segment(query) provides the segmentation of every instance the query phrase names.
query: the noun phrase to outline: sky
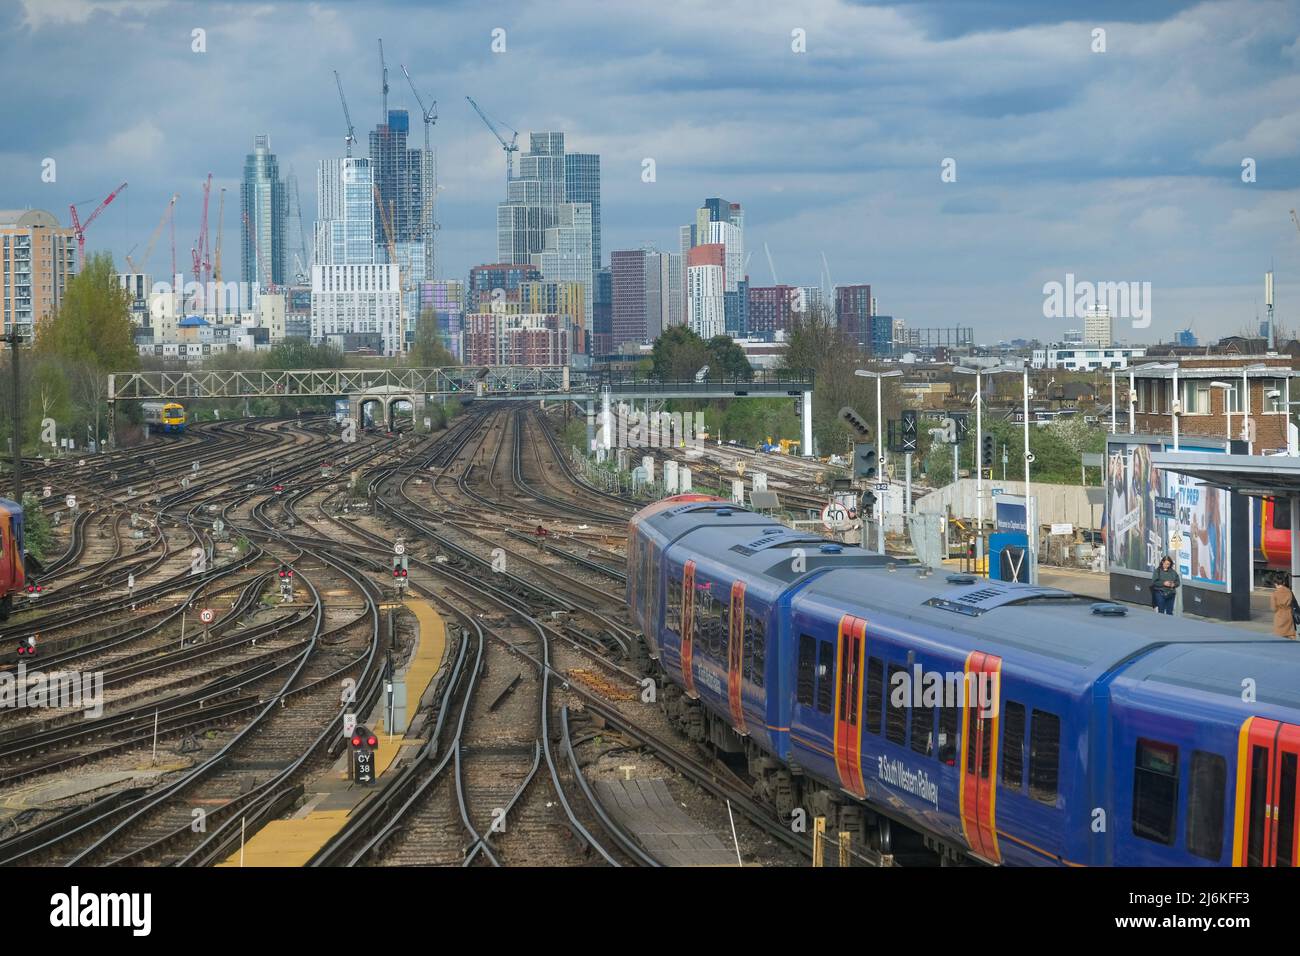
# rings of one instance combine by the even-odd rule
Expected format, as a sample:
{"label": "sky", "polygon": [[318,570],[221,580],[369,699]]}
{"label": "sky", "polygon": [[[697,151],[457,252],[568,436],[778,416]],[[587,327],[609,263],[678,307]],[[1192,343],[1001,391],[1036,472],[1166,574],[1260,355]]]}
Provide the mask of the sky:
{"label": "sky", "polygon": [[[174,191],[178,262],[186,263],[199,228],[202,180],[213,173],[212,226],[220,186],[227,187],[223,259],[228,276],[238,269],[238,180],[256,134],[268,133],[284,173],[296,171],[308,231],[316,210],[316,163],[342,153],[346,127],[331,71],[341,74],[362,156],[382,109],[378,38],[389,64],[389,107],[412,110],[412,142],[421,138],[415,102],[399,66],[405,64],[426,100],[437,100],[439,277],[464,279],[472,265],[495,260],[495,205],[505,196],[503,151],[464,98],[520,132],[562,130],[569,150],[602,155],[603,254],[648,243],[676,252],[678,231],[705,198],[717,196],[744,205],[751,284],[820,284],[824,254],[831,284],[871,283],[880,310],[918,327],[973,326],[979,343],[1021,337],[1052,341],[1083,318],[1044,315],[1046,282],[1150,282],[1150,327],[1115,321],[1121,342],[1155,341],[1189,326],[1204,340],[1244,331],[1263,313],[1264,272],[1275,269],[1277,320],[1300,329],[1300,234],[1288,211],[1300,205],[1300,4],[1284,0],[1025,2],[1021,0],[879,3],[838,0],[551,0],[547,2],[169,2],[162,0],[12,0],[0,7],[0,83],[6,91],[6,134],[0,141],[0,208],[47,208],[67,224],[70,202],[84,218],[121,181],[130,185],[87,231],[87,249],[141,256]],[[165,277],[170,259],[165,231],[149,258],[149,272]],[[55,181],[41,178],[53,158]]]}

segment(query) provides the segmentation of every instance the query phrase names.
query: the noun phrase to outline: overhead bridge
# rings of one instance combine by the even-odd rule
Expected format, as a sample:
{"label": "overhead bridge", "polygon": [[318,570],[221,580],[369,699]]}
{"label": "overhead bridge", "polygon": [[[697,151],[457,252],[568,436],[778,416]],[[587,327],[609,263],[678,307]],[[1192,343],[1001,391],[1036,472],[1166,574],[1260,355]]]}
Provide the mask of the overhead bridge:
{"label": "overhead bridge", "polygon": [[109,374],[107,394],[111,415],[117,401],[255,398],[349,398],[356,416],[365,403],[379,402],[389,420],[395,403],[409,401],[414,409],[422,409],[427,402],[451,397],[490,401],[508,401],[523,398],[582,402],[586,404],[589,420],[594,419],[596,401],[689,399],[712,400],[742,397],[793,397],[802,399],[802,450],[806,455],[811,446],[812,372],[760,371],[747,378],[719,378],[703,380],[658,381],[572,369],[566,366],[460,366],[436,368],[393,367],[366,369],[142,371]]}

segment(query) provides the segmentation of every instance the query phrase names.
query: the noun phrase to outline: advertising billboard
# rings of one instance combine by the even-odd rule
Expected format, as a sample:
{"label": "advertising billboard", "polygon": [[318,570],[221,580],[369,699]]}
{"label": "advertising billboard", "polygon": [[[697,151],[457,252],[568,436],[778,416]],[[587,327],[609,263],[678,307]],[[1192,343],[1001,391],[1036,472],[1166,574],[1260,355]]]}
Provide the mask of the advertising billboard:
{"label": "advertising billboard", "polygon": [[[1232,577],[1229,558],[1230,494],[1186,476],[1153,468],[1151,454],[1172,450],[1172,442],[1163,439],[1129,436],[1108,440],[1105,529],[1109,570],[1149,576],[1163,556],[1170,555],[1185,583],[1216,590],[1231,591]],[[1180,450],[1188,452],[1223,452],[1225,448],[1180,444]]]}

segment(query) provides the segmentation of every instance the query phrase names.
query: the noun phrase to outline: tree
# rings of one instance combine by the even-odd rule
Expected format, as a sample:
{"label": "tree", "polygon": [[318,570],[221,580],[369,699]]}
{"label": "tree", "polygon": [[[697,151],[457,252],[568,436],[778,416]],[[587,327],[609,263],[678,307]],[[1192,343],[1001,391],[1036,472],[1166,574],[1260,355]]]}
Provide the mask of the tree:
{"label": "tree", "polygon": [[[848,405],[868,421],[875,431],[877,387],[875,381],[853,374],[864,363],[856,346],[841,335],[827,306],[817,302],[811,309],[797,314],[789,330],[783,366],[788,371],[799,373],[811,370],[814,375],[813,431],[818,454],[845,453],[858,438],[838,417],[839,410]],[[897,419],[903,406],[897,385],[884,382],[881,389],[883,421]],[[882,442],[887,436],[872,436]]]}
{"label": "tree", "polygon": [[80,362],[103,372],[135,369],[138,364],[138,353],[134,344],[134,332],[130,314],[130,294],[116,282],[112,257],[100,252],[88,258],[82,271],[69,282],[58,310],[52,317],[38,324],[35,343],[36,357],[55,357],[72,362]]}
{"label": "tree", "polygon": [[711,354],[709,347],[693,330],[686,326],[670,326],[655,340],[651,355],[653,375],[660,381],[691,380],[705,365],[710,364]]}
{"label": "tree", "polygon": [[714,336],[706,345],[709,356],[709,372],[707,376],[708,380],[751,381],[753,376],[753,369],[741,346],[728,336]]}
{"label": "tree", "polygon": [[432,308],[426,308],[421,312],[417,321],[414,340],[407,358],[413,367],[429,368],[454,366],[458,364],[452,355],[444,346],[438,334],[436,314]]}

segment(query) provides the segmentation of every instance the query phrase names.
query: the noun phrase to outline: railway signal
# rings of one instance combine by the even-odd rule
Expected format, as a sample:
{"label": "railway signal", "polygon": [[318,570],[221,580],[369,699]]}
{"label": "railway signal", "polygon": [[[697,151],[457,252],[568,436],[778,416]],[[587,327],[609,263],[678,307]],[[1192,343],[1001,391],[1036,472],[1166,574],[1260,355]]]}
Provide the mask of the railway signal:
{"label": "railway signal", "polygon": [[867,442],[854,444],[853,474],[854,478],[872,479],[876,476],[878,464],[876,449],[874,444]]}
{"label": "railway signal", "polygon": [[378,746],[378,737],[366,727],[358,725],[354,729],[349,739],[353,782],[363,785],[373,785],[376,776],[375,753]]}
{"label": "railway signal", "polygon": [[34,657],[37,652],[35,635],[22,640],[21,638],[16,648],[17,655],[21,657]]}
{"label": "railway signal", "polygon": [[291,602],[294,598],[294,574],[293,569],[286,566],[280,568],[278,572],[279,588],[282,602]]}
{"label": "railway signal", "polygon": [[869,439],[873,436],[871,428],[866,421],[851,407],[845,406],[840,409],[838,417],[845,422],[864,439]]}
{"label": "railway signal", "polygon": [[392,571],[396,586],[400,589],[404,589],[408,584],[408,574],[407,557],[403,554],[392,556]]}

